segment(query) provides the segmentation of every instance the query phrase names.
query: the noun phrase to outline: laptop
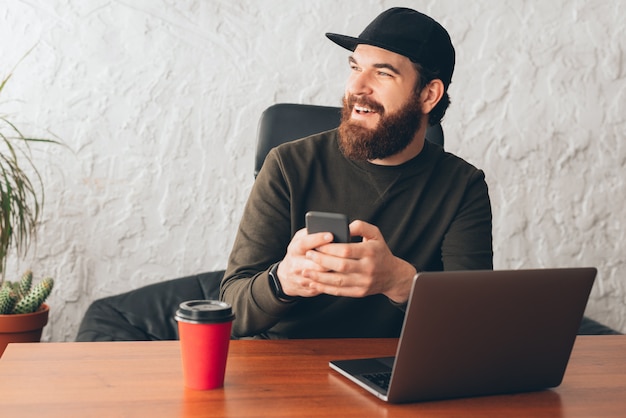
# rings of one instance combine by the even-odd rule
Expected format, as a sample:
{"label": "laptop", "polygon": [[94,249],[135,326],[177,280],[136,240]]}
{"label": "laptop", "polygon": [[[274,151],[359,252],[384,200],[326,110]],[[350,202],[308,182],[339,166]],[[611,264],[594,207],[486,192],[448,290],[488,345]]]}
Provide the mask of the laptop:
{"label": "laptop", "polygon": [[515,270],[425,272],[417,274],[414,280],[395,357],[340,360],[330,361],[330,367],[381,399],[391,403],[411,402],[534,391],[555,387],[561,383],[597,271],[591,268],[578,268]]}

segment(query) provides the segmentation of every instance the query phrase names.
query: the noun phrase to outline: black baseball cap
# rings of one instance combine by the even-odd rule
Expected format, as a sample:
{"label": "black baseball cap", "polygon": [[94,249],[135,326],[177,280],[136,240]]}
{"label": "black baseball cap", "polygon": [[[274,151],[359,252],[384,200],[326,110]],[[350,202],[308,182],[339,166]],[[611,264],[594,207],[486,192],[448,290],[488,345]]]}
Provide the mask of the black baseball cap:
{"label": "black baseball cap", "polygon": [[407,57],[413,62],[436,74],[436,78],[441,79],[447,89],[451,81],[455,63],[455,51],[448,33],[440,24],[430,17],[411,8],[390,8],[382,13],[372,21],[358,37],[354,37],[332,33],[325,33],[329,39],[342,47],[352,51],[360,44],[376,46]]}

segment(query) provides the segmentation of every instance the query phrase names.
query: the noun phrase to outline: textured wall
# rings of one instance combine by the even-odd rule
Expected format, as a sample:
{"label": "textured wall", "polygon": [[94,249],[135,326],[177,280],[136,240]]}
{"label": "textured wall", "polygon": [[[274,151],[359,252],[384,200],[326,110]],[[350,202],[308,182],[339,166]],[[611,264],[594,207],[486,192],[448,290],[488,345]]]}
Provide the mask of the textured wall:
{"label": "textured wall", "polygon": [[324,31],[356,34],[384,8],[407,4],[430,14],[448,27],[457,49],[457,67],[451,91],[453,102],[444,124],[448,148],[486,171],[494,208],[495,268],[517,268],[594,265],[600,270],[587,314],[626,332],[626,217],[622,206],[626,198],[626,30],[624,1],[392,1],[310,0],[305,2],[221,0],[191,1],[143,0],[0,0],[0,74],[6,74],[31,47],[0,100],[0,113],[9,113],[30,133],[58,135],[69,147],[38,147],[33,154],[44,176],[46,195],[45,215],[36,249],[23,261],[9,263],[14,275],[31,266],[38,276],[53,275],[58,283],[51,299],[52,315],[43,339],[57,341],[73,340],[81,317],[91,300],[166,279],[225,267],[241,211],[251,187],[257,118],[265,107],[278,101],[338,105],[348,71],[347,53],[324,38]]}

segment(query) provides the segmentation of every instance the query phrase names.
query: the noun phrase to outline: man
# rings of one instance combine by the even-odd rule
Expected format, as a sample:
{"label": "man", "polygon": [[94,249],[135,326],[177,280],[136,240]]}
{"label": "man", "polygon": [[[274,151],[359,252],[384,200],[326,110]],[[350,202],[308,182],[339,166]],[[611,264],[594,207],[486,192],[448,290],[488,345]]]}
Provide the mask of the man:
{"label": "man", "polygon": [[[343,100],[342,122],[339,129],[279,146],[270,152],[256,180],[245,209],[221,287],[221,298],[231,304],[237,316],[233,328],[233,337],[282,338],[353,337],[395,337],[399,335],[413,277],[419,270],[492,269],[491,207],[483,172],[425,140],[426,125],[439,123],[449,103],[448,90],[456,57],[447,31],[431,18],[411,9],[394,8],[381,13],[357,38],[327,33],[329,39],[352,52],[348,60],[351,70]],[[347,244],[333,243],[331,233],[308,234],[303,227],[307,211],[324,211],[346,213],[352,221],[348,227],[355,242]]]}
{"label": "man", "polygon": [[[348,61],[352,69],[345,92],[343,121],[339,130],[283,145],[269,154],[250,195],[222,285],[222,297],[233,305],[237,316],[233,331],[234,337],[282,338],[313,337],[398,337],[409,286],[415,271],[492,268],[491,210],[483,172],[423,139],[426,125],[439,123],[449,103],[447,92],[454,68],[454,51],[447,32],[430,18],[412,10],[397,8],[382,13],[356,38],[327,33],[328,38],[353,52]],[[80,341],[177,340],[177,325],[173,315],[181,301],[217,298],[215,283],[223,276],[221,270],[162,282],[94,301],[86,312],[75,340]],[[307,235],[303,228],[305,213],[310,210],[344,212],[354,220],[350,226],[355,244],[330,244],[331,237],[326,234]],[[618,332],[585,317],[578,334],[614,334]]]}

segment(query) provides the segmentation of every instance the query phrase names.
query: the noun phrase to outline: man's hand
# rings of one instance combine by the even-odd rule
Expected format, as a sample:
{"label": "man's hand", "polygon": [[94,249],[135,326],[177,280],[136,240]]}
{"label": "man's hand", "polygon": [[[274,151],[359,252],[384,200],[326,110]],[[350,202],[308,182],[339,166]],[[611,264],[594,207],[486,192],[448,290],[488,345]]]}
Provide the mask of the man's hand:
{"label": "man's hand", "polygon": [[312,297],[322,293],[311,286],[311,281],[304,273],[314,271],[321,272],[327,270],[305,256],[308,252],[332,242],[334,236],[330,233],[324,233],[308,234],[305,227],[296,233],[292,239],[289,245],[285,256],[278,266],[277,275],[284,293],[290,296]]}
{"label": "man's hand", "polygon": [[[323,293],[337,296],[360,297],[376,294],[384,294],[394,302],[403,303],[408,300],[412,282],[416,269],[409,263],[393,255],[377,227],[362,221],[355,221],[350,224],[350,236],[362,236],[362,242],[345,244],[332,243],[332,234],[312,234],[305,237],[297,236],[304,231],[298,231],[291,244],[297,246],[298,266],[294,288],[299,288],[299,296],[312,296]],[[286,293],[290,294],[288,289],[284,289]],[[296,272],[292,267],[291,273]],[[305,257],[302,261],[303,251]]]}

